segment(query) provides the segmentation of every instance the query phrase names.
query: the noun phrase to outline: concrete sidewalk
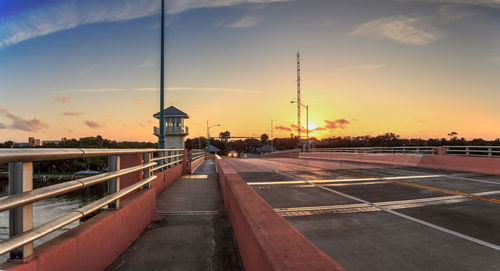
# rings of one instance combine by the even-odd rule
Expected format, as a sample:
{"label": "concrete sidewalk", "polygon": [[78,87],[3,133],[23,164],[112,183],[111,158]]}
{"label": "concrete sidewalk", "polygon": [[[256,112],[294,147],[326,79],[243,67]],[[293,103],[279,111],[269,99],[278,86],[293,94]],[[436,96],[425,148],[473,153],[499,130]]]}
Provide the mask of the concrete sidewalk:
{"label": "concrete sidewalk", "polygon": [[221,194],[213,160],[207,160],[191,175],[187,175],[178,180],[159,195],[157,199],[157,217],[140,237],[112,264],[105,270],[243,270],[229,221],[224,209],[223,199]]}

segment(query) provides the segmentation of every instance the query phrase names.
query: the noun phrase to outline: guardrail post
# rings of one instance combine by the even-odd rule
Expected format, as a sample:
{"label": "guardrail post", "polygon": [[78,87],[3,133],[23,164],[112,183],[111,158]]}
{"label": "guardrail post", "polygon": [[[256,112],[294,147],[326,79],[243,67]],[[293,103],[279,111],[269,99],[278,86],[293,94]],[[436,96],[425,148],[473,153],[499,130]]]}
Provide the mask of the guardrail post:
{"label": "guardrail post", "polygon": [[[148,164],[152,158],[152,153],[143,153],[143,164]],[[142,179],[144,179],[148,178],[152,176],[151,168],[149,167],[144,169],[143,170],[143,175]],[[147,189],[151,188],[151,183],[146,183],[148,184],[144,185],[144,188]]]}
{"label": "guardrail post", "polygon": [[470,154],[469,147],[466,147],[466,156],[469,156]]}
{"label": "guardrail post", "polygon": [[[108,159],[108,171],[111,172],[116,171],[120,169],[120,156],[109,156]],[[120,189],[120,177],[115,177],[117,178],[110,179],[108,182],[108,193],[109,195],[119,191]],[[108,204],[108,208],[120,209],[120,201],[118,198],[117,200]]]}
{"label": "guardrail post", "polygon": [[[9,194],[12,195],[33,190],[33,162],[15,162],[13,163],[9,163]],[[9,210],[9,236],[12,237],[20,234],[33,228],[33,203]],[[10,252],[10,259],[16,261],[24,261],[33,256],[33,242],[31,242]]]}
{"label": "guardrail post", "polygon": [[[172,160],[172,158],[170,157],[166,159],[168,160],[165,162],[169,164]],[[172,155],[172,151],[167,151],[167,156],[171,156]],[[167,169],[171,167],[171,165],[169,165],[166,167]]]}
{"label": "guardrail post", "polygon": [[488,147],[488,157],[492,157],[492,148],[490,147]]}

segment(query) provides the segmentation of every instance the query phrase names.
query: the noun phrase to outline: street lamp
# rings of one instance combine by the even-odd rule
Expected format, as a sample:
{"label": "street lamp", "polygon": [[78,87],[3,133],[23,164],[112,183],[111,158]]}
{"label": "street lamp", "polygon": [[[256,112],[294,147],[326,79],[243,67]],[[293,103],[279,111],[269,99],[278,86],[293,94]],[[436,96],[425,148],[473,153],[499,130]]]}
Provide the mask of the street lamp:
{"label": "street lamp", "polygon": [[[309,109],[308,105],[305,105],[301,103],[298,103],[302,106],[306,108],[306,120],[307,118],[306,126],[306,130],[307,130],[306,134],[307,150],[308,152],[309,150],[309,138],[308,133],[309,135],[308,120],[308,107]],[[292,105],[294,103],[297,103],[297,101],[291,101]],[[300,127],[299,128],[300,130]]]}
{"label": "street lamp", "polygon": [[207,122],[207,152],[209,153],[210,140],[210,136],[209,129],[213,127],[220,126],[220,124],[216,124],[211,126],[208,125],[208,119]]}

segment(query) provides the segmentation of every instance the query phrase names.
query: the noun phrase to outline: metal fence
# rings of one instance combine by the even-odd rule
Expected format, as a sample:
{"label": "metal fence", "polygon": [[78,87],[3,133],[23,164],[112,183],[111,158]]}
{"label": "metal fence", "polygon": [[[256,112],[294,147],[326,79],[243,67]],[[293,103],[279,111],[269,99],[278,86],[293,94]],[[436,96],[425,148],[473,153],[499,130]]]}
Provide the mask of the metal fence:
{"label": "metal fence", "polygon": [[399,153],[422,154],[437,154],[437,148],[432,146],[418,146],[416,147],[365,147],[343,148],[316,148],[311,151],[316,152],[327,152],[360,153]]}
{"label": "metal fence", "polygon": [[188,157],[190,162],[194,161],[206,155],[205,151],[201,149],[190,149],[188,153]]}
{"label": "metal fence", "polygon": [[[120,198],[143,187],[150,188],[150,182],[156,178],[153,172],[180,164],[183,160],[183,149],[51,149],[0,149],[0,163],[8,163],[9,175],[9,195],[0,198],[0,212],[9,210],[9,239],[0,242],[0,254],[10,252],[10,259],[22,260],[30,258],[33,254],[33,242],[38,239],[62,227],[87,216],[104,207],[113,208],[119,208]],[[33,190],[33,161],[85,158],[89,157],[108,157],[108,172],[88,177],[40,188]],[[108,195],[100,199],[53,220],[33,228],[33,206],[34,202],[88,187],[103,182],[108,182]],[[143,154],[142,164],[126,168],[120,169],[120,155]],[[143,178],[137,182],[120,190],[120,176],[138,171],[143,171]]]}
{"label": "metal fence", "polygon": [[443,150],[446,155],[468,156],[489,157],[500,157],[500,146],[443,146]]}

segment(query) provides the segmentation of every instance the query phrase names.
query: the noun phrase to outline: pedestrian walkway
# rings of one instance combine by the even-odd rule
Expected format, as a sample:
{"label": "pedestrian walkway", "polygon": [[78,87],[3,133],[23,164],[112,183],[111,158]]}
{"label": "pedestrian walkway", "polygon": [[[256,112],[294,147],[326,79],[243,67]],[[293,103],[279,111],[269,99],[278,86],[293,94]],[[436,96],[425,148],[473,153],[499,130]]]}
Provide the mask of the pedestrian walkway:
{"label": "pedestrian walkway", "polygon": [[229,221],[224,209],[223,200],[218,181],[213,160],[206,160],[193,174],[184,176],[169,187],[157,197],[157,217],[144,232],[107,270],[243,270]]}

